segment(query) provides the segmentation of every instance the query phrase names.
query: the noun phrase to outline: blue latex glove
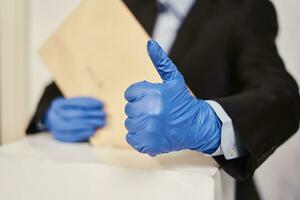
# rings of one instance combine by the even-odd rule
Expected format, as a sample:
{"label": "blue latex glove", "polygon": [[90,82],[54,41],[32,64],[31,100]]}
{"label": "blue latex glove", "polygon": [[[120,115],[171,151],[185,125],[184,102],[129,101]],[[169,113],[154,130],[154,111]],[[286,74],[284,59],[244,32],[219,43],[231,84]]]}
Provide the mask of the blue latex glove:
{"label": "blue latex glove", "polygon": [[140,82],[132,85],[125,91],[125,97],[128,102],[125,108],[125,112],[128,117],[125,122],[128,133],[126,137],[128,143],[139,152],[148,154],[152,157],[162,153],[166,153],[174,151],[187,150],[193,150],[205,153],[212,153],[216,151],[220,144],[221,136],[221,122],[209,104],[192,96],[187,88],[183,77],[176,67],[159,45],[154,41],[148,41],[148,53],[156,69],[163,80],[163,83],[158,83]]}
{"label": "blue latex glove", "polygon": [[44,121],[46,128],[53,134],[54,138],[60,141],[67,142],[79,142],[88,140],[95,132],[99,128],[103,127],[105,123],[105,113],[103,109],[103,103],[95,99],[86,97],[82,97],[80,98],[72,98],[68,99],[62,98],[58,98],[53,101],[45,116]]}

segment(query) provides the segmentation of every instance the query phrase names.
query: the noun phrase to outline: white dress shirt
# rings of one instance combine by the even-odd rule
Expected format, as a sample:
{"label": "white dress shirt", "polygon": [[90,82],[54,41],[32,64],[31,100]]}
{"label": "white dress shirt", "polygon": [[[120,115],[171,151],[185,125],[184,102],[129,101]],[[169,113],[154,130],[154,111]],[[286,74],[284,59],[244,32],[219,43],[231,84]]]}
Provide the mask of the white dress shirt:
{"label": "white dress shirt", "polygon": [[[169,53],[176,38],[178,30],[180,27],[183,21],[189,12],[196,0],[157,0],[158,7],[159,13],[154,29],[153,34],[153,39],[158,41],[167,53]],[[243,152],[243,150],[237,137],[234,130],[231,118],[229,117],[220,104],[214,101],[207,101],[214,110],[217,115],[222,123],[221,136],[221,143],[218,149],[212,156],[219,155],[223,155],[227,160],[236,158],[240,157]]]}

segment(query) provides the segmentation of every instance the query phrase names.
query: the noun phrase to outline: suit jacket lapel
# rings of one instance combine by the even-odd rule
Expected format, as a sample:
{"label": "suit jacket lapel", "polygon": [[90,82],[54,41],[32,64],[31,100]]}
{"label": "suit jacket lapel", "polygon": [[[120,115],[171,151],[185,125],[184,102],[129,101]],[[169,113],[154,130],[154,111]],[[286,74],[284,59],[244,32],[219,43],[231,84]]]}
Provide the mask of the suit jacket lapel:
{"label": "suit jacket lapel", "polygon": [[157,15],[157,11],[156,0],[123,0],[123,1],[141,24],[148,34],[151,36],[153,31]]}
{"label": "suit jacket lapel", "polygon": [[[188,51],[189,48],[192,48],[194,42],[199,34],[203,25],[212,12],[214,7],[214,2],[217,2],[219,0],[197,0],[191,9],[191,10],[183,22],[179,30],[175,41],[172,47],[170,52],[170,56],[173,60],[175,64],[179,64],[181,59],[183,58]],[[157,16],[157,11],[156,0],[123,0],[124,2],[135,16],[144,28],[151,37]]]}
{"label": "suit jacket lapel", "polygon": [[191,9],[191,10],[187,16],[182,24],[182,25],[178,31],[176,39],[170,52],[170,56],[173,60],[175,64],[179,64],[181,59],[183,58],[188,51],[189,48],[192,48],[193,44],[200,32],[203,25],[213,10],[213,2],[217,1],[215,0],[197,0]]}

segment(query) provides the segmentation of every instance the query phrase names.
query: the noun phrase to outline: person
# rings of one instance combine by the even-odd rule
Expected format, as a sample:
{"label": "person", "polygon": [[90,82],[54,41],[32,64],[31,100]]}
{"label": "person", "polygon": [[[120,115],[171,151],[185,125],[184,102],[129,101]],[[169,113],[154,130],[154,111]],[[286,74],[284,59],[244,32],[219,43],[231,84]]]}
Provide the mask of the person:
{"label": "person", "polygon": [[[187,149],[197,151],[211,155],[225,171],[237,180],[236,199],[260,199],[251,178],[258,167],[283,143],[298,130],[300,115],[300,100],[298,85],[286,70],[276,48],[276,40],[278,25],[275,8],[269,0],[243,0],[239,1],[227,0],[187,0],[183,1],[171,0],[123,0],[144,28],[158,43],[151,40],[148,44],[148,53],[164,83],[150,83],[146,81],[135,83],[126,90],[125,95],[128,102],[125,109],[128,118],[125,123],[128,133],[126,137],[129,144],[138,151],[154,156],[165,153]],[[105,125],[105,114],[101,100],[85,97],[66,99],[53,82],[45,90],[27,130],[28,134],[49,130],[57,140],[69,142],[78,142],[87,140],[98,129]],[[193,97],[188,90],[187,86],[194,93]]]}

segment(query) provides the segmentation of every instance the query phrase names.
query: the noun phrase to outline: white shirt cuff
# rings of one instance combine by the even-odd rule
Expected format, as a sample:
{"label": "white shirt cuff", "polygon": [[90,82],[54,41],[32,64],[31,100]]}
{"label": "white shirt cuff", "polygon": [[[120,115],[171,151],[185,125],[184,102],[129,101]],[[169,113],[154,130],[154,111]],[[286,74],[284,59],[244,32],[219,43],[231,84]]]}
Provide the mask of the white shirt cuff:
{"label": "white shirt cuff", "polygon": [[206,101],[213,109],[221,121],[222,122],[221,137],[221,143],[219,147],[211,156],[224,155],[225,159],[229,160],[234,159],[240,157],[243,153],[243,149],[241,148],[241,144],[234,130],[232,121],[220,104],[214,101]]}

